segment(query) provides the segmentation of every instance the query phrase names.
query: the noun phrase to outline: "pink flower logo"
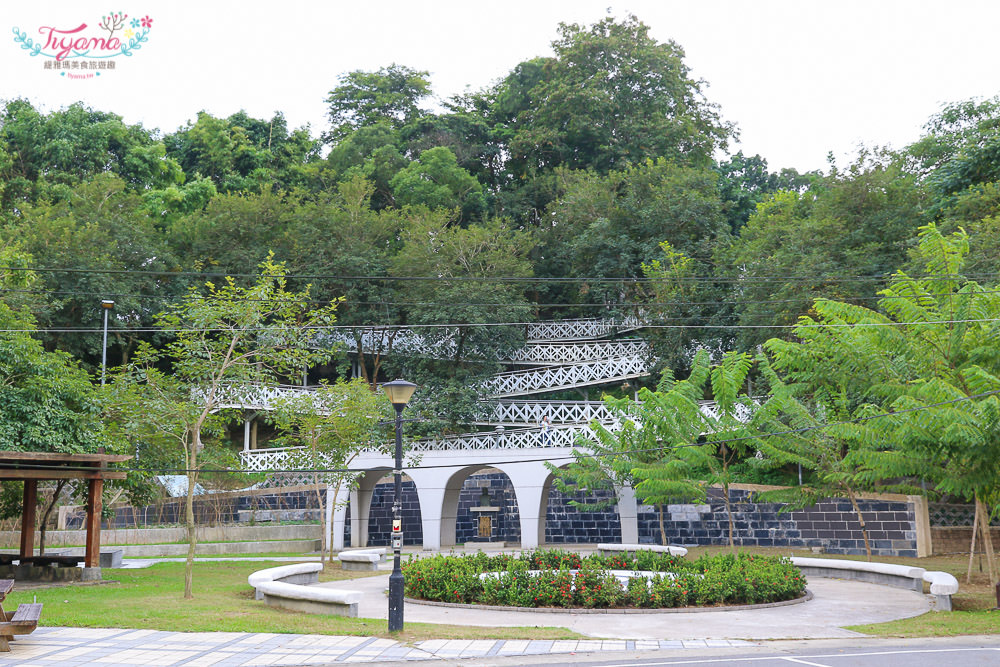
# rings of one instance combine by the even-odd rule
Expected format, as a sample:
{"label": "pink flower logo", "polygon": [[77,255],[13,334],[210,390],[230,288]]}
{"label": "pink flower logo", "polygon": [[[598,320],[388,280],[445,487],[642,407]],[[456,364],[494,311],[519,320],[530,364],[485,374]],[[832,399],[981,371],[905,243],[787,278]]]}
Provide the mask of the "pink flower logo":
{"label": "pink flower logo", "polygon": [[141,23],[142,27],[147,28],[151,28],[152,26],[153,19],[151,19],[147,14],[145,17],[141,19]]}

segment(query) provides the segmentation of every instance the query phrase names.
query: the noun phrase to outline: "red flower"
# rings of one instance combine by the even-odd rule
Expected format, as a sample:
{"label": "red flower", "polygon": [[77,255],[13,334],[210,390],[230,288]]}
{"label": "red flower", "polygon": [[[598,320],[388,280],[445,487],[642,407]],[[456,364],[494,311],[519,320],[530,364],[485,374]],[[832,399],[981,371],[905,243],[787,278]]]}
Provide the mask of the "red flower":
{"label": "red flower", "polygon": [[147,14],[145,17],[141,19],[141,23],[142,27],[147,28],[151,28],[152,26],[153,19],[151,19]]}

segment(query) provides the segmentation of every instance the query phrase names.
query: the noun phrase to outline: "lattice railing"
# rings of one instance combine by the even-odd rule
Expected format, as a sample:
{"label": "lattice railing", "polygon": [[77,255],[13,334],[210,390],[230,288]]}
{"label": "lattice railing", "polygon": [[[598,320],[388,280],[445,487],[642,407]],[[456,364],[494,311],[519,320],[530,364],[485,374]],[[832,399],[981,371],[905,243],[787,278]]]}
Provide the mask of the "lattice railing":
{"label": "lattice railing", "polygon": [[539,424],[544,416],[548,416],[552,424],[573,424],[588,423],[595,418],[602,423],[616,423],[615,418],[602,401],[498,401],[488,415],[484,415],[484,423],[493,424]]}
{"label": "lattice railing", "polygon": [[628,340],[624,341],[602,341],[571,343],[532,343],[512,353],[510,361],[519,363],[560,364],[612,358],[622,356],[649,356],[650,348],[646,342],[639,340]]}
{"label": "lattice railing", "polygon": [[601,338],[617,333],[634,330],[643,326],[636,316],[628,316],[620,319],[587,319],[548,321],[532,323],[527,326],[527,340],[532,341],[557,340],[575,340]]}
{"label": "lattice railing", "polygon": [[[403,444],[407,452],[509,450],[573,447],[579,433],[589,438],[594,433],[585,425],[552,427],[547,431],[538,428],[526,429],[500,429],[490,432],[473,433],[433,439],[420,439],[407,441]],[[301,447],[249,450],[241,451],[241,459],[246,471],[257,472],[287,469],[290,463],[294,463],[294,455],[303,449]],[[312,473],[300,473],[311,477]]]}
{"label": "lattice railing", "polygon": [[[928,502],[929,522],[931,526],[950,527],[970,527],[974,525],[975,505],[970,504],[944,503]],[[1000,525],[1000,516],[991,520],[990,524],[994,526]]]}
{"label": "lattice railing", "polygon": [[274,407],[276,399],[305,392],[315,391],[316,387],[308,387],[289,385],[281,385],[269,387],[248,385],[240,387],[231,387],[220,390],[218,409],[245,409],[267,411]]}
{"label": "lattice railing", "polygon": [[497,398],[509,397],[601,384],[648,375],[646,358],[637,355],[619,357],[611,359],[497,374],[483,384],[483,392]]}
{"label": "lattice railing", "polygon": [[[552,424],[585,424],[595,419],[600,423],[611,426],[618,424],[618,420],[602,401],[499,401],[495,403],[489,415],[480,423],[489,424],[539,424],[544,416],[548,416]],[[700,403],[701,412],[711,419],[718,418],[717,403],[710,401],[704,401]],[[747,406],[737,404],[736,411],[737,419],[746,423],[753,414]]]}

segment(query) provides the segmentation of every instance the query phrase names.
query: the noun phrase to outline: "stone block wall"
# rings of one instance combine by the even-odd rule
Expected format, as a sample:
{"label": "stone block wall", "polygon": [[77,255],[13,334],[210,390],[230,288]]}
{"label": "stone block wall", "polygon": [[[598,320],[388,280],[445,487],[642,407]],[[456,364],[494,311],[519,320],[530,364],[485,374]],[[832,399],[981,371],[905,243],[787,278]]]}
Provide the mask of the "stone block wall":
{"label": "stone block wall", "polygon": [[[751,546],[823,547],[825,552],[835,554],[865,554],[864,541],[856,516],[848,500],[830,499],[801,510],[780,513],[781,503],[751,503],[751,491],[731,490],[735,540],[738,545]],[[708,505],[668,505],[664,518],[664,527],[669,543],[687,545],[719,545],[728,543],[728,518],[720,489],[711,489]],[[916,556],[916,529],[913,509],[904,501],[858,500],[868,529],[873,555]],[[639,530],[640,542],[661,542],[657,512],[652,507],[640,507]]]}
{"label": "stone block wall", "polygon": [[[848,500],[830,499],[804,509],[782,513],[780,503],[753,503],[750,490],[732,490],[735,537],[739,545],[752,546],[821,547],[830,554],[864,554],[864,543],[857,519]],[[478,515],[469,509],[479,504],[482,488],[488,488],[493,504],[502,508],[495,514],[494,541],[520,542],[520,528],[517,504],[509,479],[500,472],[469,476],[460,495],[456,527],[457,543],[465,543],[475,539]],[[617,507],[598,512],[581,511],[569,504],[571,500],[583,500],[584,496],[570,497],[552,488],[548,502],[545,541],[551,544],[621,542],[621,526]],[[728,543],[728,520],[720,489],[711,489],[707,504],[679,504],[666,506],[664,525],[668,543],[683,545],[722,545]],[[873,553],[877,555],[917,556],[914,508],[906,501],[858,500],[866,521]],[[369,544],[374,546],[388,545],[391,523],[392,483],[382,483],[375,487],[369,529]],[[404,482],[403,495],[404,545],[419,545],[422,541],[419,504],[413,483]],[[639,540],[645,543],[660,543],[659,518],[654,508],[641,505],[638,517]],[[610,490],[588,495],[588,501],[596,497],[611,498]],[[344,540],[350,544],[349,518]]]}

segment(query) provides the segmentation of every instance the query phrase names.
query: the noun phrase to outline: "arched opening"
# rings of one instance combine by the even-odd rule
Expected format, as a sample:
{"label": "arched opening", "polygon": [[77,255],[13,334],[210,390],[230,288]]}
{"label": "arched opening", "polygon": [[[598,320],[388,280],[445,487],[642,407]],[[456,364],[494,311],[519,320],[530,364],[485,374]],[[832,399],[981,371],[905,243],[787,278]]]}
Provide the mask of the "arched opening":
{"label": "arched opening", "polygon": [[[345,521],[345,545],[348,539],[351,547],[389,546],[392,526],[394,490],[394,479],[390,469],[383,468],[364,471],[358,481],[357,488],[352,492],[350,504]],[[416,487],[412,479],[404,474],[402,478],[402,511],[403,545],[420,545],[423,541],[422,514]]]}
{"label": "arched opening", "polygon": [[510,477],[499,469],[482,465],[459,468],[448,479],[445,485],[442,503],[441,524],[441,547],[459,544],[499,542],[521,542],[520,516],[517,499]]}

